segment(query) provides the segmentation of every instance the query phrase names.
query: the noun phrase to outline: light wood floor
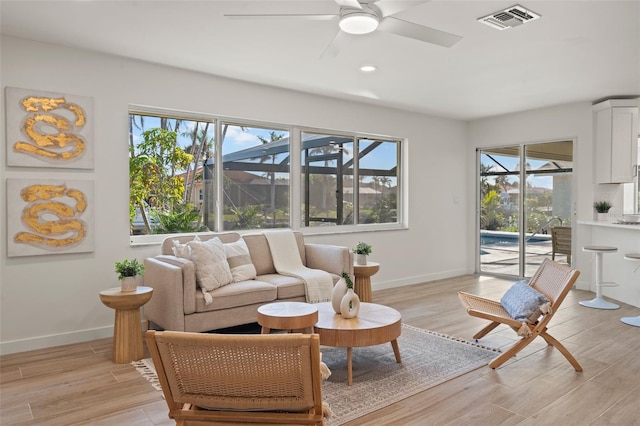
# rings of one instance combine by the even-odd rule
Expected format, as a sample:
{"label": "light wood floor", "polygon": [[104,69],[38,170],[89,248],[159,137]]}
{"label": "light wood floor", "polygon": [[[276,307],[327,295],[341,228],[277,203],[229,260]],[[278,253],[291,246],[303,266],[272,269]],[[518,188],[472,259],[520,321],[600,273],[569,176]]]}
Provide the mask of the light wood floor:
{"label": "light wood floor", "polygon": [[[484,367],[351,422],[347,425],[550,425],[640,425],[640,329],[619,322],[619,317],[640,315],[640,309],[626,305],[615,311],[595,310],[579,306],[577,301],[592,298],[594,293],[572,290],[550,325],[550,334],[562,341],[583,366],[585,372],[579,373],[556,351],[539,339],[513,359],[496,370]],[[82,425],[171,425],[164,399],[132,366],[111,363],[111,339],[95,341],[0,357],[0,424]],[[468,317],[457,300],[456,291],[461,290],[498,298],[511,283],[498,279],[471,275],[413,286],[374,292],[374,301],[397,308],[408,324],[468,339],[486,323],[482,320]],[[516,338],[512,330],[501,326],[483,340],[486,345],[497,347],[507,345]]]}

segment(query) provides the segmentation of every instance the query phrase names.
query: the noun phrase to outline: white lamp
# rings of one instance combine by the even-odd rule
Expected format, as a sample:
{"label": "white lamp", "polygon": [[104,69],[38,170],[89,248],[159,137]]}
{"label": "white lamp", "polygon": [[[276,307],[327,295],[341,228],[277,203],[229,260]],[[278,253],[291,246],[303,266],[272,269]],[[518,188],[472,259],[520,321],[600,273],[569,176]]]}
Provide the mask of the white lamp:
{"label": "white lamp", "polygon": [[374,31],[378,27],[379,21],[378,16],[371,10],[364,8],[362,10],[358,9],[343,9],[341,12],[339,26],[342,31],[351,34],[366,34]]}

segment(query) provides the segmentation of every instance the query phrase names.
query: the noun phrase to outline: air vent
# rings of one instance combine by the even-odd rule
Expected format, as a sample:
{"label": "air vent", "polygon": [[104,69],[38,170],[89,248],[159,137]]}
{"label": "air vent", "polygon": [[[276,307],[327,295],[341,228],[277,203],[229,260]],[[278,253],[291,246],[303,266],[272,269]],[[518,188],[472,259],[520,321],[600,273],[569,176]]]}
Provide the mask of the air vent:
{"label": "air vent", "polygon": [[519,5],[515,5],[506,9],[478,19],[479,22],[483,23],[499,30],[503,30],[521,25],[524,23],[532,21],[540,18],[540,15]]}

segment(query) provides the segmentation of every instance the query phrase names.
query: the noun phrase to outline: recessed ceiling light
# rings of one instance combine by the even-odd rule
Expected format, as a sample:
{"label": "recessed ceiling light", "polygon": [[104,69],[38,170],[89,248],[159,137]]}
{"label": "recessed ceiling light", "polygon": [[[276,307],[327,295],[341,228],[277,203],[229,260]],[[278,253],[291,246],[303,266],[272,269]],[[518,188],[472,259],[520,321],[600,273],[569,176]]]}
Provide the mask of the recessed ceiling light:
{"label": "recessed ceiling light", "polygon": [[363,72],[373,72],[377,70],[377,67],[373,65],[364,65],[360,67],[360,70]]}

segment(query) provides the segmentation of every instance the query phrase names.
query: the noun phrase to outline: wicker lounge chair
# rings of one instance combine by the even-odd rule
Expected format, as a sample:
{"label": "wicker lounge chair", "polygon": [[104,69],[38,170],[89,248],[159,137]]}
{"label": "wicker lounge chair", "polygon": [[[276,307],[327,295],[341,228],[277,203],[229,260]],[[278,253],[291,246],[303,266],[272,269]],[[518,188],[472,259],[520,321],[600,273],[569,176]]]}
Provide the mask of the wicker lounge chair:
{"label": "wicker lounge chair", "polygon": [[148,331],[145,336],[169,410],[169,417],[174,419],[178,425],[184,425],[186,420],[232,423],[324,424],[321,394],[321,382],[319,342],[318,335],[290,334],[260,335],[222,335],[164,331]]}
{"label": "wicker lounge chair", "polygon": [[488,363],[491,368],[497,368],[532,342],[536,337],[540,336],[550,345],[558,349],[577,371],[582,371],[582,367],[565,347],[547,332],[546,328],[579,275],[579,271],[567,267],[549,259],[545,259],[529,282],[530,286],[547,297],[550,303],[550,308],[546,313],[536,312],[535,318],[525,321],[513,319],[499,302],[463,292],[458,293],[460,299],[468,314],[472,316],[486,319],[492,322],[473,336],[474,339],[480,339],[501,324],[508,325],[522,337],[507,350]]}

